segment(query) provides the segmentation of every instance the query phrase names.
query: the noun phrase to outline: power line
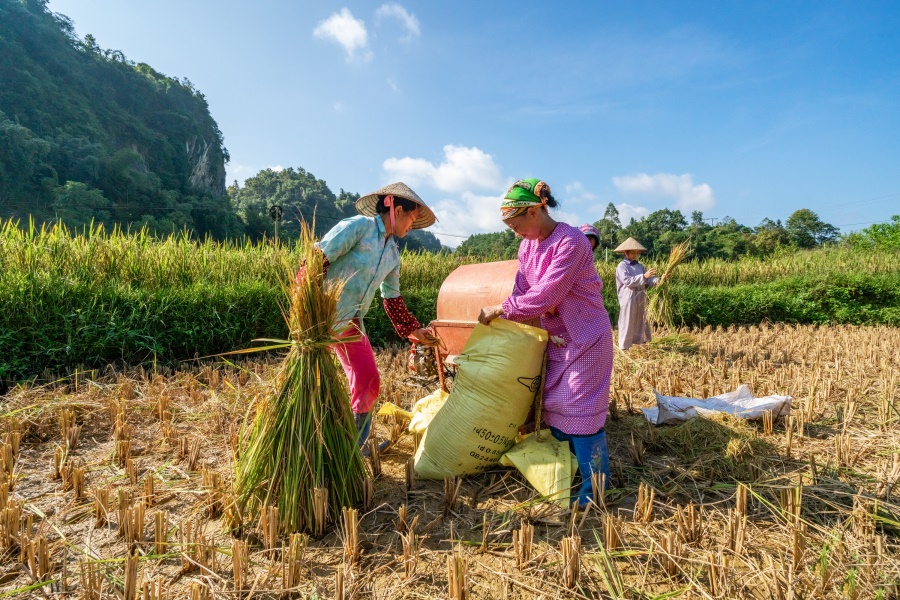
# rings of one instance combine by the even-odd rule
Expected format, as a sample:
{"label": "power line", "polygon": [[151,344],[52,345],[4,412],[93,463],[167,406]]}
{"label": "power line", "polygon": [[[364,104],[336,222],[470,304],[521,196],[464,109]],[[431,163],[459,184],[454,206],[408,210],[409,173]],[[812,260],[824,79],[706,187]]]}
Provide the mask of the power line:
{"label": "power line", "polygon": [[819,209],[824,208],[829,208],[837,206],[844,206],[848,204],[855,206],[879,203],[893,200],[900,199],[900,192],[895,192],[885,195],[877,196],[859,201],[845,201],[827,205],[820,206]]}
{"label": "power line", "polygon": [[[336,221],[340,221],[350,217],[340,216],[336,216],[320,213],[316,211],[314,213],[314,218],[322,217],[326,219]],[[442,235],[452,237],[462,238],[464,239],[470,237],[470,235],[458,234],[435,231],[428,231],[434,235]],[[302,217],[302,213],[300,216]]]}
{"label": "power line", "polygon": [[885,223],[892,222],[892,218],[887,220],[885,220],[870,222],[854,223],[848,224],[834,225],[837,227],[843,227],[861,225],[865,225]]}
{"label": "power line", "polygon": [[434,231],[430,231],[434,235],[440,235],[459,238],[468,239],[473,234],[456,234]]}
{"label": "power line", "polygon": [[[133,210],[137,211],[156,210],[167,210],[172,211],[181,208],[177,206],[145,206],[123,205],[108,205],[102,208]],[[351,217],[345,216],[332,215],[315,211],[314,218],[321,218],[336,222],[343,220]],[[471,234],[463,234],[432,231],[428,231],[434,235],[441,235],[465,239],[471,236]],[[295,210],[291,210],[297,216],[303,217],[302,213],[298,214]]]}

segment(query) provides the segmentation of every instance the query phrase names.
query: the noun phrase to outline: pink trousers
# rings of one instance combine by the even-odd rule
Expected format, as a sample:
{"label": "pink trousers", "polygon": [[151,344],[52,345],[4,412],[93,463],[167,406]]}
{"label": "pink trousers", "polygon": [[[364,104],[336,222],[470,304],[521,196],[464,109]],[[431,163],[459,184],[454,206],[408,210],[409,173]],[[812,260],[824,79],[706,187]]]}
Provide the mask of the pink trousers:
{"label": "pink trousers", "polygon": [[334,350],[343,369],[348,378],[352,410],[355,414],[369,413],[374,406],[380,391],[380,375],[378,371],[373,350],[367,336],[360,334],[358,320],[354,319],[351,326],[347,330],[342,337],[360,336],[359,340],[335,345]]}

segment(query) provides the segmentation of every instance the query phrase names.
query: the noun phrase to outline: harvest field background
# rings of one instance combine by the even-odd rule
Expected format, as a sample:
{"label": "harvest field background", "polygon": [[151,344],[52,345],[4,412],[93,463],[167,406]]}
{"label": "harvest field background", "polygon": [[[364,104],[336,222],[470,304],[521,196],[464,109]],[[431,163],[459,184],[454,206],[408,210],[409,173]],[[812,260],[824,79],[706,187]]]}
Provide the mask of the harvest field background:
{"label": "harvest field background", "polygon": [[[112,367],[46,384],[16,388],[4,402],[0,548],[4,554],[2,593],[49,597],[65,589],[80,598],[110,598],[136,591],[145,598],[396,598],[570,598],[897,598],[900,575],[900,454],[898,391],[900,364],[900,332],[892,327],[756,326],[684,330],[637,352],[617,355],[609,429],[615,487],[597,507],[568,515],[533,501],[534,494],[518,473],[503,469],[458,481],[406,483],[405,468],[414,448],[401,423],[379,421],[376,434],[399,442],[381,458],[372,505],[359,511],[357,528],[346,530],[341,514],[323,537],[283,536],[264,523],[245,522],[232,509],[230,490],[237,433],[243,418],[268,391],[276,361],[122,372]],[[696,419],[677,426],[649,427],[638,408],[650,405],[652,386],[665,394],[703,396],[733,389],[746,382],[756,394],[783,393],[796,398],[791,419],[765,423]],[[407,408],[438,383],[407,376],[405,347],[393,347],[379,353],[385,400]]]}
{"label": "harvest field background", "polygon": [[[709,11],[682,7],[516,2],[512,11],[495,3],[274,3],[209,14],[197,2],[100,4],[82,0],[0,0],[0,597],[141,600],[472,598],[760,599],[900,599],[900,235],[897,113],[895,106],[900,13],[890,4],[736,3]],[[648,310],[658,324],[653,343],[616,353],[608,426],[613,486],[584,511],[547,503],[511,468],[442,481],[416,481],[409,424],[392,418],[375,423],[376,435],[395,444],[364,462],[330,345],[338,285],[328,291],[312,277],[288,289],[302,260],[319,273],[311,242],[355,214],[361,194],[389,181],[410,183],[441,222],[404,236],[401,287],[407,304],[423,324],[434,321],[441,285],[459,265],[514,258],[520,241],[498,218],[499,197],[521,176],[540,176],[560,202],[553,219],[593,224],[597,232],[596,266],[611,319],[617,320],[614,247],[631,237],[646,245],[647,267],[674,266],[689,243],[692,255],[652,297]],[[641,412],[660,393],[701,397],[733,391],[744,383],[757,395],[792,395],[791,415],[749,423],[729,418],[697,418],[679,425],[649,426]],[[382,398],[406,409],[444,383],[407,369],[409,344],[397,337],[376,295],[365,323],[381,364]],[[510,45],[500,31],[539,31],[540,43]],[[259,342],[267,352],[241,353]]]}
{"label": "harvest field background", "polygon": [[[409,481],[406,470],[415,447],[402,422],[379,421],[376,434],[398,443],[369,466],[376,493],[357,519],[330,514],[331,526],[321,537],[283,536],[268,520],[247,522],[230,500],[238,431],[269,391],[280,356],[273,354],[238,363],[200,357],[248,346],[254,337],[284,337],[282,279],[296,266],[299,249],[263,243],[240,245],[97,230],[76,236],[60,227],[22,229],[7,222],[0,232],[0,377],[7,388],[0,413],[0,551],[3,557],[0,596],[73,593],[80,598],[281,598],[505,597],[724,598],[897,598],[900,578],[900,402],[900,274],[895,253],[832,248],[729,263],[715,260],[681,265],[672,292],[681,329],[616,357],[609,428],[614,488],[587,511],[570,514],[539,502],[520,474],[504,469],[448,482]],[[763,423],[696,419],[681,425],[650,427],[638,409],[653,404],[652,388],[669,395],[704,397],[733,390],[743,382],[758,396],[774,393],[794,396],[792,417]],[[398,345],[376,298],[368,329],[379,346],[384,400],[406,408],[437,387],[438,381],[409,376],[406,345]],[[465,259],[445,254],[406,254],[401,283],[408,301],[422,321],[432,320],[440,283]],[[611,263],[597,262],[611,316],[616,317]]]}

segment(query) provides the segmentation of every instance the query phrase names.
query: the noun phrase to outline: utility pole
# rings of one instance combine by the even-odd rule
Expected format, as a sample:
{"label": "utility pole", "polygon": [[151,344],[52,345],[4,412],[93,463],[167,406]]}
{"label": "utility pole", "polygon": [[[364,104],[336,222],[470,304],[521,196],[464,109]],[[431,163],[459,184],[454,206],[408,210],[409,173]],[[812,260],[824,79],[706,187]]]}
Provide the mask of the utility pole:
{"label": "utility pole", "polygon": [[269,209],[269,214],[270,218],[274,221],[275,235],[275,244],[278,245],[278,232],[279,224],[282,219],[283,213],[283,208],[279,205],[272,205]]}

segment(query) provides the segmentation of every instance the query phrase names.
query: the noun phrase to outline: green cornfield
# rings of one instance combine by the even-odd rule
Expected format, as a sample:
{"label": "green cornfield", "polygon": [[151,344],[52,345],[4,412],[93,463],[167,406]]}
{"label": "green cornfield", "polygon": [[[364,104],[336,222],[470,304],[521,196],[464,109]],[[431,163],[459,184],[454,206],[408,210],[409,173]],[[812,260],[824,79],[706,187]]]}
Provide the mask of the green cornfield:
{"label": "green cornfield", "polygon": [[[9,221],[0,224],[0,381],[7,383],[36,377],[47,378],[78,368],[101,368],[108,364],[172,363],[245,347],[256,337],[285,337],[281,283],[299,264],[300,248],[264,242],[227,242],[192,239],[187,233],[157,239],[146,232],[106,231],[100,227],[73,233],[60,225],[37,227]],[[790,253],[764,259],[747,258],[737,261],[712,260],[682,264],[673,283],[674,315],[678,324],[714,326],[769,321],[800,323],[881,323],[900,326],[900,255],[895,251],[870,252],[839,247]],[[441,283],[456,267],[479,260],[447,254],[406,254],[403,258],[401,285],[408,305],[423,323],[435,318],[435,304]],[[399,341],[376,298],[366,323],[372,342],[380,345]],[[598,271],[605,283],[604,298],[614,323],[618,312],[614,280],[615,262],[597,262]]]}

